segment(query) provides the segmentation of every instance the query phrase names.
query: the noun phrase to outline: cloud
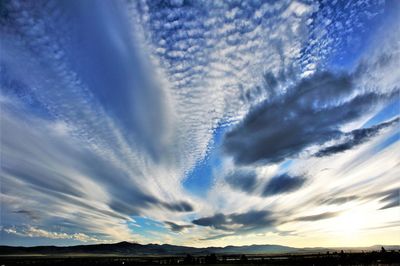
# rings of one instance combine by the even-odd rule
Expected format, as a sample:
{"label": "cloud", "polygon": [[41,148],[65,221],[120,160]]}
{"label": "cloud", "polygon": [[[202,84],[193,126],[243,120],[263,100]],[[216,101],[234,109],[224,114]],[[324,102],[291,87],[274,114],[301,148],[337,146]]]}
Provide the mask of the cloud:
{"label": "cloud", "polygon": [[396,123],[399,122],[400,118],[398,117],[390,121],[381,123],[377,125],[367,128],[363,128],[357,129],[347,133],[342,134],[346,137],[346,140],[342,143],[324,148],[313,155],[319,157],[329,156],[334,154],[343,152],[351,149],[366,142],[379,133],[383,129],[387,127],[391,126]]}
{"label": "cloud", "polygon": [[179,201],[181,202],[173,203],[163,203],[162,205],[166,207],[168,209],[172,211],[183,212],[190,212],[194,211],[194,210],[193,206],[189,203],[184,201]]}
{"label": "cloud", "polygon": [[[176,203],[172,202],[171,203],[160,200],[155,197],[151,195],[147,195],[140,192],[133,194],[134,189],[131,189],[131,194],[124,195],[119,195],[119,197],[115,199],[112,199],[109,206],[114,210],[121,213],[131,216],[140,214],[142,209],[146,206],[151,207],[159,206],[173,212],[190,212],[194,210],[192,205],[184,201]],[[123,200],[118,199],[124,196]]]}
{"label": "cloud", "polygon": [[266,184],[262,180],[258,180],[256,172],[253,170],[244,170],[240,169],[225,177],[225,181],[234,189],[253,195],[259,195],[259,188],[261,187],[261,197],[267,197],[279,194],[287,193],[292,192],[300,188],[305,183],[306,179],[300,176],[292,176],[286,173],[272,177]]}
{"label": "cloud", "polygon": [[278,163],[287,158],[294,158],[307,148],[313,145],[321,145],[342,135],[340,127],[364,115],[380,102],[390,99],[391,94],[383,94],[376,92],[369,92],[360,94],[355,91],[353,76],[344,74],[339,75],[327,72],[321,72],[301,80],[285,93],[264,101],[260,106],[251,111],[239,125],[224,136],[224,152],[232,157],[238,165]]}
{"label": "cloud", "polygon": [[[173,220],[196,209],[196,205],[208,205],[207,199],[195,202],[183,189],[181,182],[196,163],[204,158],[212,147],[213,134],[220,124],[237,122],[256,98],[243,95],[253,95],[251,83],[261,81],[265,65],[270,64],[272,73],[285,68],[280,61],[290,66],[299,58],[304,32],[291,28],[307,24],[304,19],[311,14],[314,5],[302,5],[303,13],[292,17],[295,10],[289,3],[255,3],[238,7],[229,3],[199,2],[186,2],[181,5],[144,1],[140,3],[130,2],[104,3],[94,6],[89,3],[42,4],[8,3],[3,6],[8,17],[3,18],[0,32],[2,41],[1,75],[1,100],[7,102],[2,119],[13,124],[2,137],[2,157],[7,157],[5,164],[5,194],[10,200],[7,204],[13,218],[6,218],[7,223],[20,223],[23,215],[12,212],[22,207],[26,209],[42,208],[41,222],[48,225],[56,221],[55,216],[77,230],[104,231],[107,236],[117,239],[133,237],[124,223],[133,215],[147,214],[162,221],[173,215]],[[8,108],[18,113],[16,118]],[[30,195],[27,202],[24,195]],[[279,45],[279,56],[276,52]]]}
{"label": "cloud", "polygon": [[232,188],[240,190],[249,193],[253,192],[256,187],[257,183],[257,176],[255,172],[250,170],[238,170],[224,178],[226,179],[225,180]]}
{"label": "cloud", "polygon": [[229,217],[235,225],[236,224],[242,225],[241,231],[249,231],[253,230],[267,227],[272,226],[275,222],[276,220],[272,217],[272,213],[270,211],[264,210],[256,211],[258,210],[252,210],[247,212],[236,214],[238,213],[231,214]]}
{"label": "cloud", "polygon": [[265,196],[270,196],[294,191],[298,189],[305,183],[306,179],[302,177],[294,176],[290,176],[287,174],[283,174],[278,176],[274,177],[268,182],[263,190],[262,195]]}
{"label": "cloud", "polygon": [[185,230],[186,229],[191,228],[194,226],[189,224],[183,225],[181,225],[168,221],[163,222],[168,226],[171,231],[176,232],[181,232]]}
{"label": "cloud", "polygon": [[[129,172],[123,170],[110,160],[106,160],[101,156],[85,146],[80,144],[79,140],[68,138],[53,127],[53,123],[42,119],[19,115],[17,106],[10,107],[2,102],[2,109],[1,122],[3,127],[2,132],[2,153],[7,154],[2,161],[2,199],[7,207],[3,211],[9,213],[3,221],[3,225],[10,225],[17,224],[23,221],[31,223],[35,222],[43,226],[55,224],[63,224],[69,231],[96,232],[101,232],[105,233],[104,239],[113,238],[117,240],[132,239],[132,233],[124,223],[130,220],[132,215],[140,215],[147,211],[153,210],[153,215],[158,209],[171,213],[193,212],[194,208],[187,200],[163,200],[144,182],[139,185],[134,179],[130,179]],[[28,201],[24,195],[30,195]],[[59,217],[58,221],[53,217]]]}
{"label": "cloud", "polygon": [[323,204],[328,204],[330,205],[335,204],[339,205],[354,201],[360,198],[359,196],[352,195],[352,196],[334,197],[326,199],[319,201]]}
{"label": "cloud", "polygon": [[295,221],[299,221],[312,222],[327,219],[335,217],[340,213],[337,212],[325,212],[320,214],[305,216],[299,217],[293,220]]}
{"label": "cloud", "polygon": [[221,213],[218,213],[212,216],[200,218],[192,221],[193,224],[202,226],[206,226],[221,230],[229,230],[227,226],[229,224],[225,215]]}
{"label": "cloud", "polygon": [[400,188],[394,188],[392,189],[372,194],[367,196],[366,198],[375,199],[379,199],[380,202],[384,204],[379,210],[383,210],[400,206]]}
{"label": "cloud", "polygon": [[[302,11],[300,15],[296,13],[296,4],[287,2],[273,3],[265,3],[257,1],[251,4],[246,3],[239,5],[228,2],[224,3],[204,2],[185,2],[177,7],[166,2],[146,1],[139,5],[132,3],[131,8],[134,12],[133,21],[144,33],[154,60],[164,78],[173,98],[180,135],[176,139],[176,146],[180,149],[176,154],[186,159],[182,164],[192,166],[204,157],[213,137],[212,133],[221,124],[230,124],[240,120],[251,105],[266,97],[266,93],[257,89],[254,84],[263,83],[263,72],[268,71],[275,74],[280,71],[286,73],[286,68],[299,68],[299,58],[306,55],[301,55],[301,46],[307,33],[305,29],[307,19],[317,7],[315,3],[300,4]],[[308,58],[306,65],[317,58]]]}
{"label": "cloud", "polygon": [[210,236],[208,237],[198,239],[204,241],[210,240],[214,240],[219,239],[230,236],[234,236],[237,234],[233,233],[228,233],[224,234],[219,234]]}
{"label": "cloud", "polygon": [[275,225],[276,219],[272,217],[272,213],[266,210],[252,210],[242,213],[234,213],[227,215],[220,213],[215,214],[215,215],[198,219],[192,221],[192,223],[200,226],[204,226],[226,231],[242,232],[247,232],[269,227]]}
{"label": "cloud", "polygon": [[62,232],[54,232],[31,226],[28,226],[24,228],[21,228],[21,230],[17,230],[16,228],[9,227],[11,228],[4,228],[1,230],[9,234],[14,234],[19,236],[30,237],[37,237],[53,239],[70,239],[77,240],[83,242],[102,242],[102,241],[96,238],[83,233],[77,233],[69,234]]}
{"label": "cloud", "polygon": [[35,221],[39,220],[39,216],[33,211],[31,211],[22,209],[20,210],[14,211],[14,213],[25,215],[29,218],[31,219],[29,220]]}
{"label": "cloud", "polygon": [[[111,195],[109,206],[116,211],[120,211],[127,215],[132,215],[140,213],[140,209],[152,206],[161,206],[167,208],[168,210],[181,212],[188,211],[192,211],[193,207],[188,202],[164,202],[149,192],[145,191],[144,187],[140,187],[133,183],[126,180],[127,173],[117,168],[112,164],[100,158],[95,154],[85,149],[80,149],[72,148],[75,144],[69,145],[70,142],[61,140],[57,134],[48,133],[45,139],[41,136],[41,130],[30,129],[30,134],[24,133],[22,128],[9,121],[2,119],[3,124],[7,125],[7,130],[4,131],[4,148],[7,152],[13,150],[13,156],[9,155],[4,161],[2,166],[5,172],[10,175],[16,177],[33,186],[39,191],[52,194],[63,199],[69,200],[62,195],[83,198],[85,194],[83,188],[75,185],[86,181],[84,177],[77,180],[67,174],[68,172],[63,173],[55,167],[63,161],[73,163],[83,176],[90,177],[95,177],[96,182]],[[36,148],[17,141],[7,141],[12,139],[11,136],[22,135],[25,140],[30,140],[38,145],[46,143],[47,145],[42,148],[41,152],[33,150]],[[24,152],[28,152],[34,155],[30,160],[30,164],[20,165],[17,169],[13,163],[16,158],[21,158]],[[36,124],[44,126],[43,121],[35,121]],[[114,177],[121,181],[118,183],[113,182]],[[53,172],[48,172],[49,167],[54,167]],[[128,206],[126,209],[122,206]],[[52,158],[48,156],[51,154]]]}

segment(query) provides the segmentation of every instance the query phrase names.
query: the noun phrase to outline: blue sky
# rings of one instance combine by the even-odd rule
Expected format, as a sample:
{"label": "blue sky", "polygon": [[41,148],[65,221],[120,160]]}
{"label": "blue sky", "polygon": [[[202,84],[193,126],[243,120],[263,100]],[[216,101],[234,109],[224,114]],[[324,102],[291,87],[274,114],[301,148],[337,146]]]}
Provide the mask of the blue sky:
{"label": "blue sky", "polygon": [[275,243],[292,246],[362,246],[378,244],[397,244],[399,223],[399,119],[400,59],[399,2],[394,0],[316,1],[309,0],[261,1],[154,0],[148,1],[9,1],[0,3],[1,205],[0,244],[29,246],[47,244],[61,245],[131,241],[142,243],[166,243],[196,246],[214,246]]}

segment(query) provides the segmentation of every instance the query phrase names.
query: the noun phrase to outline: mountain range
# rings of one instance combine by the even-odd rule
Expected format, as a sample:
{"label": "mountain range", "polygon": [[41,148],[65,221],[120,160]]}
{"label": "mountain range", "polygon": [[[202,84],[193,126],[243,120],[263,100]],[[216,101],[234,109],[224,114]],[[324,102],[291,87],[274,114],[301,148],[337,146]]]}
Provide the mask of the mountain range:
{"label": "mountain range", "polygon": [[[126,242],[118,242],[120,243],[108,244],[79,245],[73,246],[43,246],[27,247],[5,246],[0,246],[0,255],[65,255],[69,254],[80,255],[121,255],[125,256],[166,255],[182,255],[186,254],[199,255],[204,255],[213,253],[220,254],[260,254],[305,253],[309,253],[332,251],[338,251],[342,249],[347,250],[378,250],[382,247],[379,245],[369,247],[359,248],[297,248],[279,245],[259,245],[237,246],[215,247],[198,248],[165,244],[148,244],[144,245],[136,243]],[[384,246],[386,250],[400,250],[400,245],[394,245],[392,246]]]}

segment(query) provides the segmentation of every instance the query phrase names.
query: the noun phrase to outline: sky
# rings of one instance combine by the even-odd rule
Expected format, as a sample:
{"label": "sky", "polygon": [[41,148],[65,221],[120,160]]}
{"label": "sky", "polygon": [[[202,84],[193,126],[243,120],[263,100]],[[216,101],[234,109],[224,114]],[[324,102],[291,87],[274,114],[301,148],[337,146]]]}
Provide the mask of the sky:
{"label": "sky", "polygon": [[0,244],[29,246],[110,243],[122,241],[183,245],[195,247],[261,244],[278,244],[296,247],[334,247],[400,243],[400,101],[400,2],[396,0],[312,1],[207,0],[19,1],[0,1],[0,101],[1,197]]}

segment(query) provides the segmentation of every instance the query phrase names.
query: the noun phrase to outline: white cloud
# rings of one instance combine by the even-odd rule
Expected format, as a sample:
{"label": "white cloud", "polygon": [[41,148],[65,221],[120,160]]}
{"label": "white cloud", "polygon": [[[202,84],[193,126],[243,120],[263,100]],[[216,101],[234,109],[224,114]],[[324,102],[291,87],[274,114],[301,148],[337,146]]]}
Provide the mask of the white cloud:
{"label": "white cloud", "polygon": [[71,239],[80,241],[85,242],[104,242],[104,240],[100,240],[94,237],[92,237],[82,233],[77,233],[69,234],[61,232],[56,232],[46,231],[46,230],[31,226],[27,226],[26,228],[22,228],[19,232],[16,228],[3,228],[2,230],[7,233],[25,237],[37,237],[53,239]]}

